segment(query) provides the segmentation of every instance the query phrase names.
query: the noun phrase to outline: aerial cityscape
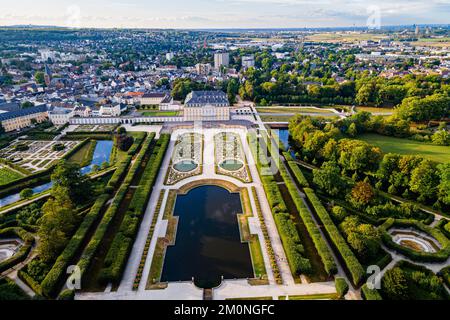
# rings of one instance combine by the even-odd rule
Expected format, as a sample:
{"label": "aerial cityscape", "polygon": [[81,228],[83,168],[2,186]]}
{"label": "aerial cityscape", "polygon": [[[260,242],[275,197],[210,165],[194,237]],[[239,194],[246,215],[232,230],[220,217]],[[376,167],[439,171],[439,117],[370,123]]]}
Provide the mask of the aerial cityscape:
{"label": "aerial cityscape", "polygon": [[[449,1],[410,1],[410,18],[406,1],[378,1],[378,7],[344,4],[334,12],[325,9],[329,1],[307,4],[301,13],[288,12],[305,1],[231,1],[228,8],[220,1],[200,8],[200,1],[192,1],[193,17],[182,3],[159,4],[144,18],[145,4],[107,4],[103,13],[95,10],[100,1],[89,4],[64,1],[63,15],[44,0],[40,9],[27,0],[28,7],[19,15],[15,4],[7,5],[0,24],[0,301],[29,300],[219,300],[223,301],[300,300],[450,300],[450,23]],[[178,4],[180,12],[162,19],[156,15]],[[220,18],[215,10],[234,11],[233,19]],[[245,23],[240,17],[249,6],[257,6]],[[128,19],[118,18],[121,11],[130,10]],[[268,9],[279,18],[265,16]],[[188,308],[178,314],[197,312]],[[258,24],[263,15],[268,23]]]}

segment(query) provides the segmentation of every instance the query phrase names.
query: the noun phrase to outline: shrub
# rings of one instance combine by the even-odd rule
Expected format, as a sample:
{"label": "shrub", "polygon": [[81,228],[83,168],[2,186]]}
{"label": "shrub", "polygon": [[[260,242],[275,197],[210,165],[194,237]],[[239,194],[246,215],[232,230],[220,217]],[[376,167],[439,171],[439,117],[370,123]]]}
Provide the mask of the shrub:
{"label": "shrub", "polygon": [[363,299],[368,300],[382,300],[382,298],[378,291],[375,289],[369,289],[367,285],[368,284],[364,284],[361,289],[361,291]]}
{"label": "shrub", "polygon": [[75,292],[76,291],[67,289],[62,292],[61,293],[58,297],[58,300],[62,300],[69,301],[74,300],[75,296]]}
{"label": "shrub", "polygon": [[349,286],[345,279],[340,277],[337,277],[335,280],[336,291],[341,299],[347,294],[349,290]]}
{"label": "shrub", "polygon": [[287,172],[285,168],[281,165],[280,172],[285,182],[292,199],[300,215],[302,220],[306,227],[308,232],[314,243],[316,249],[324,265],[325,270],[329,275],[337,273],[337,267],[333,257],[325,241],[321,235],[319,230],[312,218],[311,214],[300,196],[296,187]]}
{"label": "shrub", "polygon": [[65,149],[65,145],[61,143],[56,143],[58,144],[54,144],[52,147],[52,150],[55,151],[61,151]]}
{"label": "shrub", "polygon": [[96,201],[82,222],[77,231],[56,261],[52,268],[46,276],[41,284],[43,294],[48,297],[55,296],[58,291],[60,285],[63,277],[66,273],[67,268],[73,260],[79,251],[94,223],[98,218],[103,207],[109,198],[109,195],[101,195]]}
{"label": "shrub", "polygon": [[324,226],[327,233],[333,244],[338,251],[352,277],[352,280],[355,285],[358,285],[363,279],[365,275],[364,269],[359,262],[343,237],[331,219],[328,213],[319,200],[312,189],[306,188],[304,190],[308,198],[315,210],[319,218]]}

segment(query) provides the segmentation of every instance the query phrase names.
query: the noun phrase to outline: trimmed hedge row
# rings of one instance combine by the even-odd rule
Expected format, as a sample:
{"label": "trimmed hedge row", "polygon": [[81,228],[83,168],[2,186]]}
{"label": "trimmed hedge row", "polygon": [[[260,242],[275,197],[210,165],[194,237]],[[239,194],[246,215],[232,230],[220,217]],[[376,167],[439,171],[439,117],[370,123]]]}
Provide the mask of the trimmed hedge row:
{"label": "trimmed hedge row", "polygon": [[[135,156],[145,139],[147,135],[145,132],[139,132],[139,134],[135,137],[134,138],[134,142],[133,144],[128,151],[128,155]],[[154,133],[153,134],[154,136]]]}
{"label": "trimmed hedge row", "polygon": [[294,223],[290,218],[289,214],[285,213],[281,213],[274,216],[274,217],[280,237],[284,246],[288,260],[289,265],[293,274],[299,275],[303,273],[310,273],[312,269],[311,265],[309,260],[303,257],[304,253],[304,248],[301,242],[299,237]]}
{"label": "trimmed hedge row", "polygon": [[18,271],[18,277],[34,291],[37,295],[42,296],[42,289],[39,283],[35,280],[27,273],[22,269]]}
{"label": "trimmed hedge row", "polygon": [[337,267],[331,252],[328,247],[312,217],[310,212],[306,206],[302,198],[301,198],[295,185],[288,174],[283,166],[280,171],[283,178],[293,201],[308,232],[321,259],[325,269],[328,274],[332,275],[337,273]]}
{"label": "trimmed hedge row", "polygon": [[84,250],[80,259],[77,264],[80,269],[81,278],[83,279],[83,275],[90,266],[95,255],[110,225],[127,193],[128,189],[141,162],[152,141],[153,137],[148,137],[145,142],[146,144],[141,150],[132,168],[128,172],[126,166],[123,170],[123,172],[127,172],[127,174],[119,189],[113,199],[111,204],[103,216],[96,231],[88,244]]}
{"label": "trimmed hedge row", "polygon": [[[437,228],[432,228],[416,220],[402,219],[397,219],[389,218],[380,228],[382,231],[382,239],[384,244],[388,247],[399,252],[409,258],[419,262],[444,262],[450,257],[450,240]],[[396,243],[392,240],[392,236],[387,232],[393,226],[407,228],[412,227],[417,229],[432,236],[442,245],[442,249],[434,253],[422,252],[417,251],[406,247]]]}
{"label": "trimmed hedge row", "polygon": [[352,280],[355,285],[359,285],[363,280],[365,276],[364,270],[362,266],[333,222],[331,218],[326,210],[320,201],[315,194],[313,190],[309,188],[305,188],[304,190],[308,198],[315,210],[317,214],[335,247],[339,252],[346,266],[352,277]]}
{"label": "trimmed hedge row", "polygon": [[287,156],[288,156],[292,159],[290,155],[290,154],[285,152],[283,154],[287,161],[287,163],[291,171],[294,175],[297,181],[301,187],[308,187],[310,186],[309,183],[301,171],[301,170],[298,166],[294,161],[288,160]]}
{"label": "trimmed hedge row", "polygon": [[349,286],[345,279],[341,277],[336,277],[335,280],[335,284],[336,290],[340,298],[342,298],[347,294],[349,290]]}
{"label": "trimmed hedge row", "polygon": [[119,229],[112,243],[105,260],[104,266],[100,278],[102,282],[116,282],[120,281],[125,266],[136,236],[149,199],[162,162],[170,140],[170,135],[164,133],[158,141],[146,166],[138,187],[135,192]]}
{"label": "trimmed hedge row", "polygon": [[95,132],[95,133],[75,132],[68,132],[67,134],[60,139],[63,140],[78,140],[82,139],[101,140],[111,140],[112,138],[112,134],[111,132],[103,133],[99,133]]}
{"label": "trimmed hedge row", "polygon": [[368,284],[364,284],[361,289],[361,291],[363,299],[368,300],[383,300],[381,296],[377,290],[375,289],[369,289],[367,285]]}
{"label": "trimmed hedge row", "polygon": [[274,216],[274,220],[278,230],[288,261],[291,271],[293,275],[298,275],[302,273],[310,273],[312,269],[309,259],[304,257],[304,248],[299,237],[295,224],[288,213],[287,207],[273,175],[262,175],[261,172],[265,166],[260,161],[264,155],[261,152],[263,147],[258,147],[257,140],[249,138],[249,142],[250,148],[256,161],[256,165],[272,212]]}
{"label": "trimmed hedge row", "polygon": [[115,171],[113,175],[109,181],[107,185],[109,187],[115,188],[119,187],[120,183],[123,179],[127,173],[127,170],[132,160],[132,156],[128,156],[122,160],[117,166]]}
{"label": "trimmed hedge row", "polygon": [[43,294],[48,297],[53,297],[57,295],[59,287],[69,265],[73,260],[76,254],[80,251],[81,247],[93,225],[98,218],[102,209],[111,195],[106,194],[102,194],[96,201],[88,213],[84,218],[80,226],[64,250],[58,258],[52,268],[41,283],[42,291]]}
{"label": "trimmed hedge row", "polygon": [[7,228],[0,231],[0,238],[18,237],[24,242],[21,248],[13,256],[6,260],[0,262],[0,273],[12,267],[25,260],[28,256],[29,252],[30,252],[34,242],[34,237],[29,233],[23,229],[15,227]]}

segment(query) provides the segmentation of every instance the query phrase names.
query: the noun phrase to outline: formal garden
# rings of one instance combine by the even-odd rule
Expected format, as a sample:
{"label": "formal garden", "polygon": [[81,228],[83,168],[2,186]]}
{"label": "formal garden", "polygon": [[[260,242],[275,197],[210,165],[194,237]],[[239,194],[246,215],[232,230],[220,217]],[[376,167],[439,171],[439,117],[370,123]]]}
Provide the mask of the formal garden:
{"label": "formal garden", "polygon": [[28,174],[44,170],[52,166],[66,154],[80,143],[80,141],[64,141],[60,142],[52,141],[31,141],[27,140],[13,143],[7,147],[0,150],[0,157],[6,160],[13,169],[20,170],[21,173]]}
{"label": "formal garden", "polygon": [[246,157],[243,149],[241,140],[239,135],[231,132],[227,132],[223,133],[220,133],[214,136],[215,158],[215,167],[216,173],[236,178],[246,183],[252,182],[252,178],[248,167]]}
{"label": "formal garden", "polygon": [[186,134],[179,135],[175,143],[165,182],[166,185],[173,185],[187,178],[199,175],[201,175],[203,171],[203,147],[204,139],[203,135],[196,133],[184,133]]}
{"label": "formal garden", "polygon": [[[17,265],[17,275],[36,296],[47,298],[73,298],[73,291],[66,291],[64,284],[68,276],[66,267],[78,264],[82,272],[83,290],[97,289],[108,283],[119,281],[136,235],[157,175],[170,139],[170,135],[163,135],[157,141],[154,134],[136,133],[128,134],[122,130],[114,135],[114,161],[111,167],[94,175],[84,174],[81,165],[100,141],[86,139],[77,149],[46,173],[49,177],[51,183],[47,198],[32,200],[31,203],[15,207],[0,216],[0,271],[6,278],[0,280],[2,298],[30,298],[14,284],[14,278],[7,278]],[[78,161],[70,161],[72,154]],[[35,183],[46,177],[37,177]],[[139,188],[130,188],[131,184]],[[125,135],[132,139],[125,139]]]}

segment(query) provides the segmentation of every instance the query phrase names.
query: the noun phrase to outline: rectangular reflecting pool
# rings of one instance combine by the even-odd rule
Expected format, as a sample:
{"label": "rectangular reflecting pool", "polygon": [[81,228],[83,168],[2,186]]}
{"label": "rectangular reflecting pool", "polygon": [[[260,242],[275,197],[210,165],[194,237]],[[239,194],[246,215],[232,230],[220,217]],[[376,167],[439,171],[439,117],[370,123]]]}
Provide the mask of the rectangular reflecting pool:
{"label": "rectangular reflecting pool", "polygon": [[241,242],[237,213],[242,213],[241,199],[239,193],[231,193],[222,187],[214,186],[202,186],[194,189],[185,195],[178,195],[173,215],[179,218],[175,247],[170,245],[167,249],[161,278],[161,282],[184,281],[189,281],[194,278],[195,285],[201,288],[213,288],[220,285],[222,276],[226,279],[243,278],[253,278],[254,276],[248,244]]}

